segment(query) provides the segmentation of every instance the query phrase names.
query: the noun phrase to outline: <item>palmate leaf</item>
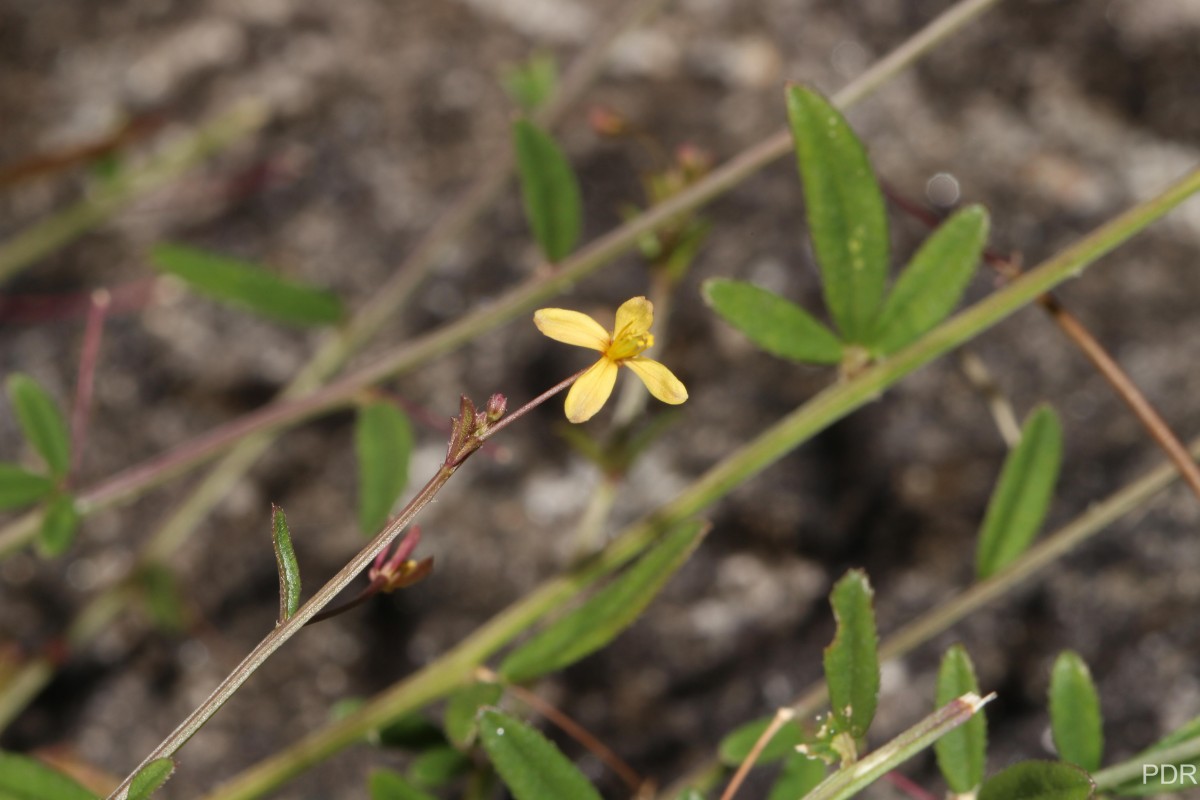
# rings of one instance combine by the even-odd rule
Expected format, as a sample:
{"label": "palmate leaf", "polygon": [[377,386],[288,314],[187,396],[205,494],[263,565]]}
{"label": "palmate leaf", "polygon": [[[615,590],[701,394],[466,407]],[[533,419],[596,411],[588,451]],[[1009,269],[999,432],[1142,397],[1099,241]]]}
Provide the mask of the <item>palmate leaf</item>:
{"label": "palmate leaf", "polygon": [[1064,651],[1056,658],[1052,671],[1049,693],[1049,705],[1052,735],[1060,758],[1093,773],[1100,768],[1103,751],[1103,728],[1099,698],[1087,665],[1079,655],[1071,651]]}
{"label": "palmate leaf", "polygon": [[850,570],[835,586],[830,598],[837,626],[835,639],[824,651],[824,669],[829,690],[832,717],[839,729],[858,739],[864,736],[875,713],[880,684],[880,675],[877,648],[878,641],[872,604],[873,592],[865,574],[859,570]]}
{"label": "palmate leaf", "polygon": [[704,283],[703,292],[706,302],[727,322],[744,334],[763,350],[773,355],[802,363],[838,364],[843,358],[843,345],[836,335],[802,308],[777,294],[752,284],[734,280],[710,279]]}
{"label": "palmate leaf", "polygon": [[544,736],[524,723],[495,709],[484,709],[479,716],[480,740],[501,778],[516,800],[601,800],[601,796],[576,767]]}
{"label": "palmate leaf", "polygon": [[578,240],[582,229],[582,201],[577,179],[567,159],[552,137],[527,120],[519,119],[513,124],[513,136],[525,213],[536,240],[548,261],[557,262],[569,254]]}

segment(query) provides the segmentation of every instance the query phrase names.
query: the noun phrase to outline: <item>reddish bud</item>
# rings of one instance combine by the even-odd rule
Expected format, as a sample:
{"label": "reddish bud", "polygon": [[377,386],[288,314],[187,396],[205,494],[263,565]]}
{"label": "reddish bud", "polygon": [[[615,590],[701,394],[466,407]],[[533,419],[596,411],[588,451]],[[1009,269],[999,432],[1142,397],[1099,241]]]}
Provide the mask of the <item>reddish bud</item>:
{"label": "reddish bud", "polygon": [[507,408],[507,399],[503,394],[495,393],[489,399],[486,408],[486,417],[489,423],[494,423],[500,420],[506,412]]}
{"label": "reddish bud", "polygon": [[589,123],[594,132],[600,136],[615,137],[620,136],[628,132],[628,122],[620,114],[609,108],[602,106],[594,106],[589,110],[588,117]]}

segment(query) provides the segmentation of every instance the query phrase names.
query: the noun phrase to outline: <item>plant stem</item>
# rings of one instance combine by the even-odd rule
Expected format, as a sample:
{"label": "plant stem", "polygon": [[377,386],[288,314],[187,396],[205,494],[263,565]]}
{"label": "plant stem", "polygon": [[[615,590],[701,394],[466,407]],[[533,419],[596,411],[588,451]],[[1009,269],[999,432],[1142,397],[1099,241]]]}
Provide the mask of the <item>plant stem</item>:
{"label": "plant stem", "polygon": [[789,708],[780,708],[776,712],[770,723],[758,738],[749,752],[738,768],[721,796],[721,800],[732,800],[752,768],[757,762],[763,750],[779,730],[787,723],[795,719],[795,713]]}
{"label": "plant stem", "polygon": [[95,373],[98,360],[105,318],[112,299],[106,290],[100,289],[92,293],[91,302],[87,316],[76,384],[76,390],[71,415],[71,453],[70,480],[76,480],[81,466],[86,444],[88,424],[91,408]]}
{"label": "plant stem", "polygon": [[1098,792],[1108,792],[1127,782],[1141,779],[1143,775],[1143,766],[1148,765],[1181,764],[1193,761],[1200,756],[1200,738],[1192,738],[1170,747],[1149,749],[1126,761],[1099,771],[1091,776]]}

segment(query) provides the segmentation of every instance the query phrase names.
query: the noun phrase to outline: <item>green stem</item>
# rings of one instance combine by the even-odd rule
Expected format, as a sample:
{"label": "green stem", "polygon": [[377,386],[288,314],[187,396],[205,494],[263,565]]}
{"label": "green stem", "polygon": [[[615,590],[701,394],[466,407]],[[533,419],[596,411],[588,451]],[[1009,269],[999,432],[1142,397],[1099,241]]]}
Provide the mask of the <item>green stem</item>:
{"label": "green stem", "polygon": [[172,181],[197,164],[262,127],[268,119],[267,111],[259,102],[243,102],[181,141],[170,146],[143,166],[117,176],[112,183],[99,187],[92,194],[23,231],[0,247],[0,281],[6,280],[40,259],[102,223],[139,197]]}
{"label": "green stem", "polygon": [[1148,765],[1158,765],[1190,763],[1200,757],[1200,738],[1193,738],[1169,747],[1151,749],[1136,756],[1129,760],[1102,770],[1091,776],[1098,792],[1112,791],[1122,784],[1143,779],[1143,766]]}
{"label": "green stem", "polygon": [[958,314],[894,356],[822,392],[708,470],[677,497],[618,536],[605,550],[573,569],[542,584],[488,622],[439,659],[373,699],[353,715],[306,738],[260,763],[211,795],[206,800],[242,800],[258,796],[397,717],[444,696],[467,679],[480,664],[547,613],[561,606],[596,580],[632,559],[672,526],[700,512],[828,426],[876,398],[896,381],[986,330],[1055,285],[1082,272],[1092,262],[1200,188],[1199,169],[1152,200],[1131,209],[989,297]]}

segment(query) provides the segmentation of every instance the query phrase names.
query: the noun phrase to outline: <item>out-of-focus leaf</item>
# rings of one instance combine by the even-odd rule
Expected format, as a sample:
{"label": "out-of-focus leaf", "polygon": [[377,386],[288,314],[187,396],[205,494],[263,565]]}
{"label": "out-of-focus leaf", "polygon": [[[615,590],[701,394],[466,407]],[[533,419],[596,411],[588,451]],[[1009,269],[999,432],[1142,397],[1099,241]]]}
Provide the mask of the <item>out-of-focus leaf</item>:
{"label": "out-of-focus leaf", "polygon": [[293,546],[290,532],[283,509],[272,504],[272,521],[273,543],[279,582],[279,608],[278,623],[281,624],[295,614],[300,605],[301,593],[301,583],[300,570]]}
{"label": "out-of-focus leaf", "polygon": [[412,712],[395,720],[379,730],[377,735],[379,744],[411,751],[421,751],[446,744],[447,740],[440,727],[427,718],[420,712]]}
{"label": "out-of-focus leaf", "polygon": [[802,754],[793,752],[786,757],[781,773],[774,783],[768,796],[768,800],[798,800],[803,797],[823,780],[827,771],[827,765],[820,760],[808,758]]}
{"label": "out-of-focus leaf", "polygon": [[328,325],[339,322],[343,316],[342,303],[333,293],[279,277],[256,264],[181,245],[163,244],[152,249],[151,260],[156,268],[185,282],[190,288],[212,298],[285,323],[310,326]]}
{"label": "out-of-focus leaf", "polygon": [[29,376],[18,373],[10,376],[7,381],[7,390],[19,423],[24,435],[47,464],[54,475],[61,478],[66,475],[70,465],[70,443],[66,423],[58,407],[48,392]]}
{"label": "out-of-focus leaf", "polygon": [[414,441],[411,425],[406,415],[391,403],[380,401],[365,405],[358,412],[355,431],[355,444],[359,475],[359,525],[364,534],[372,535],[379,531],[387,520],[394,505],[404,490],[408,480],[409,464]]}
{"label": "out-of-focus leaf", "polygon": [[496,704],[503,693],[503,687],[500,683],[476,682],[463,687],[451,695],[447,703],[444,719],[445,730],[447,737],[455,746],[465,750],[473,744],[478,733],[477,716],[480,708]]}
{"label": "out-of-focus leaf", "polygon": [[1050,502],[1060,467],[1062,450],[1062,431],[1058,418],[1052,408],[1043,405],[1034,410],[1024,424],[1020,441],[1007,457],[984,518],[977,552],[976,571],[980,579],[987,578],[1021,555],[1030,544],[1042,524]]}
{"label": "out-of-focus leaf", "polygon": [[843,345],[836,335],[802,308],[781,296],[752,284],[734,280],[710,279],[704,283],[703,292],[707,303],[727,322],[744,334],[763,350],[773,355],[803,363],[838,364],[843,358]]}
{"label": "out-of-focus leaf", "polygon": [[[719,758],[722,763],[731,767],[739,766],[748,756],[758,739],[772,722],[773,717],[765,717],[742,725],[725,736],[719,744]],[[784,723],[765,745],[757,760],[757,764],[767,764],[780,759],[792,752],[797,745],[804,743],[806,737],[795,721]]]}
{"label": "out-of-focus leaf", "polygon": [[977,796],[979,800],[1086,800],[1094,794],[1094,786],[1087,773],[1077,767],[1060,762],[1040,761],[1024,761],[1011,766],[985,781]]}
{"label": "out-of-focus leaf", "polygon": [[494,709],[484,709],[479,716],[480,740],[501,778],[516,800],[601,800],[601,796],[576,767],[548,740],[537,731],[515,718]]}
{"label": "out-of-focus leaf", "polygon": [[803,187],[811,236],[829,310],[847,342],[864,343],[869,339],[876,314],[883,299],[888,270],[889,249],[887,223],[883,199],[864,148],[837,109],[815,91],[802,86],[790,86],[787,91],[787,107]]}
{"label": "out-of-focus leaf", "polygon": [[31,504],[48,496],[54,490],[54,481],[46,476],[30,472],[14,464],[0,462],[0,510],[6,510]]}
{"label": "out-of-focus leaf", "polygon": [[861,570],[849,570],[835,586],[830,597],[837,626],[835,638],[824,652],[824,669],[829,690],[832,716],[839,729],[858,739],[864,736],[874,715],[879,691],[880,676],[877,649],[878,642],[872,603],[873,593],[866,575]]}
{"label": "out-of-focus leaf", "polygon": [[524,682],[567,666],[604,646],[636,620],[678,568],[682,566],[708,530],[709,524],[698,521],[687,521],[673,528],[632,567],[574,611],[558,620],[510,654],[498,670],[507,680],[516,683]]}
{"label": "out-of-focus leaf", "polygon": [[42,554],[48,557],[58,556],[67,550],[73,541],[78,529],[80,519],[73,496],[61,494],[46,505],[38,538],[38,547]]}
{"label": "out-of-focus leaf", "polygon": [[520,119],[514,123],[513,133],[524,206],[528,222],[547,260],[557,262],[569,254],[577,242],[582,229],[582,201],[577,179],[567,159],[553,139],[528,120]]}
{"label": "out-of-focus leaf", "polygon": [[405,778],[399,774],[389,770],[377,770],[372,772],[369,778],[368,787],[370,800],[437,800],[437,798],[414,786]]}
{"label": "out-of-focus leaf", "polygon": [[138,570],[137,582],[145,612],[156,625],[169,631],[176,632],[183,630],[186,624],[186,616],[180,590],[174,576],[168,568],[160,564],[150,563]]}
{"label": "out-of-focus leaf", "polygon": [[0,797],[4,800],[97,800],[96,796],[65,775],[32,758],[7,752],[0,751]]}
{"label": "out-of-focus leaf", "polygon": [[467,773],[472,765],[472,761],[455,747],[444,746],[427,750],[418,755],[410,765],[407,775],[412,782],[426,788],[438,788]]}
{"label": "out-of-focus leaf", "polygon": [[957,212],[939,227],[920,247],[888,295],[876,320],[868,348],[880,354],[891,354],[911,343],[942,321],[957,305],[980,259],[987,237],[989,220],[986,210],[980,206],[970,206]]}
{"label": "out-of-focus leaf", "polygon": [[558,74],[554,58],[549,54],[537,53],[520,65],[506,69],[503,73],[502,80],[504,87],[507,92],[524,112],[531,113],[540,108],[552,95],[557,84]]}
{"label": "out-of-focus leaf", "polygon": [[[958,728],[946,734],[934,746],[940,771],[952,792],[961,795],[974,791],[983,781],[985,767],[987,736],[985,711],[981,710]],[[979,688],[972,663],[965,649],[956,644],[948,650],[942,660],[938,674],[936,690],[936,706],[940,707],[969,692],[979,695]]]}
{"label": "out-of-focus leaf", "polygon": [[138,772],[131,783],[127,796],[129,800],[145,800],[165,784],[175,770],[176,764],[170,757],[164,757],[150,762]]}
{"label": "out-of-focus leaf", "polygon": [[1056,659],[1052,671],[1049,693],[1049,706],[1053,739],[1060,759],[1094,773],[1100,766],[1103,752],[1103,726],[1099,698],[1087,665],[1079,655],[1071,651],[1064,651]]}

